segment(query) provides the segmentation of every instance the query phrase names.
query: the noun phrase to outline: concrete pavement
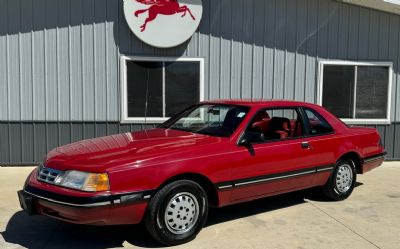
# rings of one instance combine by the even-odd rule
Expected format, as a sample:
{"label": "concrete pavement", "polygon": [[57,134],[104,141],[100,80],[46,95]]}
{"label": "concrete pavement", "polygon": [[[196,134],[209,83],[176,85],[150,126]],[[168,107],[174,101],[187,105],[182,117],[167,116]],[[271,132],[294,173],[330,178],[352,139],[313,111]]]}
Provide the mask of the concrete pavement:
{"label": "concrete pavement", "polygon": [[[348,200],[341,202],[328,202],[317,190],[307,190],[228,207],[211,211],[207,225],[195,240],[177,248],[299,248],[400,248],[400,163],[391,162],[365,175],[358,176],[356,189]],[[161,247],[158,243],[152,240],[141,225],[133,226],[95,227],[73,225],[57,221],[41,216],[30,217],[20,210],[16,193],[22,186],[26,177],[32,168],[0,168],[0,248],[117,248],[122,247],[137,248],[152,248]]]}

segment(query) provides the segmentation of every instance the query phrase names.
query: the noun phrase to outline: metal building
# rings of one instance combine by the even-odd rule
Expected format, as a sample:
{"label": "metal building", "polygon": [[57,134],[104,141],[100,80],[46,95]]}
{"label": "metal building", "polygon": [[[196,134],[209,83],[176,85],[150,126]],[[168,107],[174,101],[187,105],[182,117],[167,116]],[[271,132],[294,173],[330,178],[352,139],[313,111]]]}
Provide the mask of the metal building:
{"label": "metal building", "polygon": [[[172,114],[184,104],[204,99],[237,98],[292,99],[322,104],[349,123],[377,127],[381,134],[390,159],[400,159],[400,85],[399,63],[400,47],[400,12],[396,1],[302,0],[202,0],[203,12],[199,28],[187,43],[171,48],[157,48],[140,41],[130,29],[124,15],[124,0],[0,0],[0,165],[21,165],[41,162],[47,151],[58,146],[79,140],[152,127]],[[143,77],[138,65],[152,69],[150,77],[160,85],[151,87],[150,91],[156,92],[160,98],[151,98],[146,111],[143,102]],[[179,84],[190,80],[192,85]]]}

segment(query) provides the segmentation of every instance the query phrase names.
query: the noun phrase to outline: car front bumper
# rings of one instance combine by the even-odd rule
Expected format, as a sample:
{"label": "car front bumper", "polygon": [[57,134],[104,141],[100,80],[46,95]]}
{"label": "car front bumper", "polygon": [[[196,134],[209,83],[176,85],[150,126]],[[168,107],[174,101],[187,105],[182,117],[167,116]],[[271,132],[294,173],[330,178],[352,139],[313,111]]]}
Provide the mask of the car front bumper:
{"label": "car front bumper", "polygon": [[57,219],[76,224],[105,225],[130,224],[137,224],[141,222],[148,204],[148,200],[152,194],[148,192],[141,192],[116,195],[108,195],[92,197],[74,197],[55,193],[26,185],[24,190],[18,191],[18,195],[21,208],[31,215],[42,214]]}

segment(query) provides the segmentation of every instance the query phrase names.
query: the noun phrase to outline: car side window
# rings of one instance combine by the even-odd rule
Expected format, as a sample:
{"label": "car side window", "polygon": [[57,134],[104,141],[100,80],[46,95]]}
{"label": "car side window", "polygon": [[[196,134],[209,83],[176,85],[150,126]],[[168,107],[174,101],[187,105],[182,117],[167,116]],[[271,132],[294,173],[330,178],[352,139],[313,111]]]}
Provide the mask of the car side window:
{"label": "car side window", "polygon": [[305,109],[306,119],[307,117],[307,123],[306,128],[308,132],[308,134],[313,135],[320,135],[327,134],[333,132],[332,128],[329,124],[320,114],[315,111],[311,109]]}
{"label": "car side window", "polygon": [[295,138],[303,136],[303,129],[302,125],[301,118],[297,109],[289,108],[280,108],[278,109],[266,109],[261,111],[257,113],[250,123],[245,133],[245,136],[248,141],[252,143],[256,143],[272,141],[276,141]]}

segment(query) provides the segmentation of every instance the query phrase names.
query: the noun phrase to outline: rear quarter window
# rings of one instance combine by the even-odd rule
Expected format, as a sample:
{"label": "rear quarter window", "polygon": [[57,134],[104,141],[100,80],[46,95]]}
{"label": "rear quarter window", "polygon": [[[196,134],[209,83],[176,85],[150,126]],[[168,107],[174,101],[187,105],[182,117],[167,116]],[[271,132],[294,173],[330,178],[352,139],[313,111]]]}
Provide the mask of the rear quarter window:
{"label": "rear quarter window", "polygon": [[333,132],[333,128],[331,126],[319,113],[314,110],[306,108],[303,110],[305,111],[306,119],[306,129],[310,135],[321,135],[328,134]]}

